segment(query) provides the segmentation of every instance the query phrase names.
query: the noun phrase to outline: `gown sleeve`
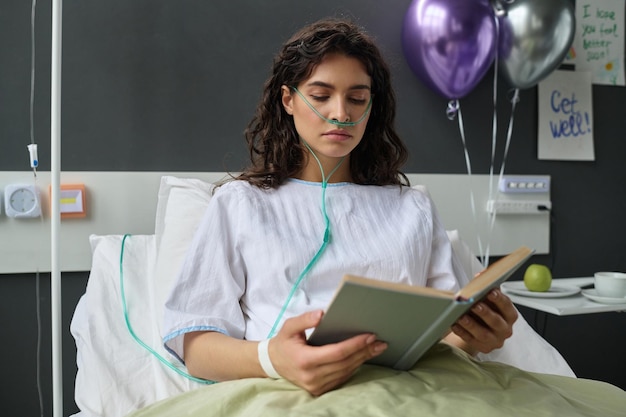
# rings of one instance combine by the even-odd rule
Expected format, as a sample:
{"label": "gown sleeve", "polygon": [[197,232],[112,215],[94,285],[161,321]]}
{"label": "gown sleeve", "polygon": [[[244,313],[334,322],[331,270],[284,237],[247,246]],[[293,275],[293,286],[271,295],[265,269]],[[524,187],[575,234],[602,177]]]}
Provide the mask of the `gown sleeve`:
{"label": "gown sleeve", "polygon": [[179,359],[184,362],[183,345],[184,335],[189,332],[202,331],[216,331],[237,338],[243,338],[245,331],[245,320],[239,301],[246,289],[245,268],[238,249],[239,217],[242,210],[242,200],[236,190],[220,189],[212,198],[187,253],[181,269],[165,303],[163,322],[163,337],[165,348]]}

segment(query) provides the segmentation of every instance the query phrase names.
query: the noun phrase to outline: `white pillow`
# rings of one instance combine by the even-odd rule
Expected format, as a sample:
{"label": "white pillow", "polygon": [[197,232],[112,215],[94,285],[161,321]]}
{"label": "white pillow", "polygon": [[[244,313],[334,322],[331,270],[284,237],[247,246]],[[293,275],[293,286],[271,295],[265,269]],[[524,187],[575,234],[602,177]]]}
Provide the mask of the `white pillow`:
{"label": "white pillow", "polygon": [[159,192],[155,228],[157,247],[157,258],[155,268],[154,303],[157,308],[157,319],[160,327],[162,319],[163,306],[184,259],[189,246],[209,203],[215,185],[196,179],[189,179],[165,176],[161,180],[161,184]]}
{"label": "white pillow", "polygon": [[[92,248],[92,266],[86,291],[77,304],[71,324],[71,331],[76,343],[78,369],[76,378],[75,399],[80,410],[79,417],[121,416],[159,400],[186,391],[199,385],[175,373],[133,339],[125,323],[120,286],[120,259],[123,235],[96,236],[92,234],[90,241]],[[160,329],[164,300],[184,258],[185,253],[211,197],[214,185],[200,180],[163,176],[159,188],[155,225],[155,235],[136,235],[128,237],[125,244],[123,263],[125,294],[131,326],[140,339],[173,365],[179,367],[179,362],[164,349]]]}
{"label": "white pillow", "polygon": [[[78,368],[75,386],[75,399],[83,417],[102,416],[121,416],[159,400],[190,389],[198,385],[168,369],[133,339],[125,323],[121,293],[120,276],[120,259],[123,237],[119,235],[99,236],[91,235],[90,240],[92,248],[92,266],[85,294],[80,299],[75,310],[70,329],[76,343]],[[123,268],[124,287],[129,319],[135,333],[140,339],[164,357],[169,357],[162,345],[155,312],[160,311],[160,306],[155,306],[151,296],[156,256],[155,235],[135,235],[127,238],[124,245]]]}
{"label": "white pillow", "polygon": [[[180,178],[172,176],[162,176],[158,196],[155,224],[155,233],[157,241],[157,251],[159,251],[161,241],[169,225],[171,230],[172,223],[180,222],[182,219],[182,225],[187,227],[190,223],[195,225],[204,212],[214,188],[214,184],[197,179],[189,178]],[[189,221],[185,221],[184,217],[188,215],[192,217]],[[189,231],[186,227],[185,234]]]}

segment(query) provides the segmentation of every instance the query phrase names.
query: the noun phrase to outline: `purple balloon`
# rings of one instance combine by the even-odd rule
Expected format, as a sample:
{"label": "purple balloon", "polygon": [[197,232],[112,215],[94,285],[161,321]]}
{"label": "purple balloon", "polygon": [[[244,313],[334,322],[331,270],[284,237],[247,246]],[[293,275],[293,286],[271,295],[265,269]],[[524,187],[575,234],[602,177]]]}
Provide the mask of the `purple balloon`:
{"label": "purple balloon", "polygon": [[404,54],[411,69],[423,82],[435,91],[449,99],[460,99],[469,93],[482,79],[492,64],[495,56],[497,41],[497,36],[494,11],[489,0],[413,0],[405,16],[402,35]]}

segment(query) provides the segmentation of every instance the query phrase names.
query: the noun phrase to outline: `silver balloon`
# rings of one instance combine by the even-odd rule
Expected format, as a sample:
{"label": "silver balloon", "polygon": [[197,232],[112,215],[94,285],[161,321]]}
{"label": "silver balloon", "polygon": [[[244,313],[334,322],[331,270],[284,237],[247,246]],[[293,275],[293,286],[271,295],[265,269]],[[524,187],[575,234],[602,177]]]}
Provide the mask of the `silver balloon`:
{"label": "silver balloon", "polygon": [[573,3],[569,0],[515,0],[511,2],[501,4],[503,14],[498,18],[500,23],[499,52],[500,67],[505,77],[513,87],[522,89],[532,87],[548,75],[561,64],[573,41],[575,30],[575,13]]}

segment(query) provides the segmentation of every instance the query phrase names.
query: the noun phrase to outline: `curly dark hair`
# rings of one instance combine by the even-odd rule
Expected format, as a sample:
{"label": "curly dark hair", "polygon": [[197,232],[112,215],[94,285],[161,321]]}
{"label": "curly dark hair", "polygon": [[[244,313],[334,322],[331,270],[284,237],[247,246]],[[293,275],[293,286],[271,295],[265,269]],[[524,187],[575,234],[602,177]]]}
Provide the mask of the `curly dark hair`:
{"label": "curly dark hair", "polygon": [[237,178],[262,188],[277,188],[287,179],[299,173],[303,168],[305,160],[305,150],[300,140],[292,118],[286,112],[282,104],[281,86],[295,86],[307,79],[328,53],[340,53],[357,59],[362,62],[372,80],[372,94],[374,98],[368,123],[362,140],[350,155],[350,168],[353,181],[358,184],[377,185],[403,184],[408,185],[408,178],[399,170],[409,157],[407,150],[394,128],[396,108],[395,94],[392,88],[389,69],[378,48],[370,37],[357,25],[348,21],[332,18],[319,21],[303,28],[288,40],[274,59],[271,75],[264,85],[263,95],[253,118],[244,132],[252,162]]}

